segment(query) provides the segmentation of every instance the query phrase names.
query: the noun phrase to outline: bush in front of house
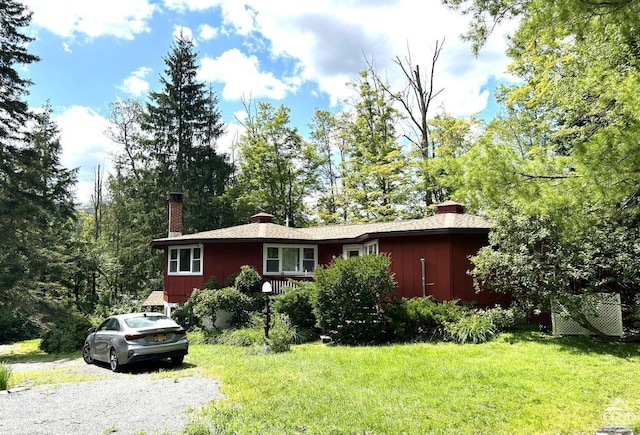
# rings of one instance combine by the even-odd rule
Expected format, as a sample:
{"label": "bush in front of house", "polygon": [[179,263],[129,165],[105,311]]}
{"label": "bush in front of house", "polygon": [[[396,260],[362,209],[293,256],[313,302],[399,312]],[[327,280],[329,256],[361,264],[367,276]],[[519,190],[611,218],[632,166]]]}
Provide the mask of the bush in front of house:
{"label": "bush in front of house", "polygon": [[275,313],[279,314],[283,314],[287,316],[292,326],[296,328],[300,337],[304,341],[308,341],[314,337],[317,337],[316,325],[317,321],[314,311],[314,303],[317,291],[315,282],[295,282],[292,287],[288,287],[285,293],[278,295],[274,298],[273,307]]}
{"label": "bush in front of house", "polygon": [[41,342],[39,346],[41,350],[47,353],[71,353],[80,350],[88,334],[88,330],[93,326],[87,318],[79,314],[73,313],[58,320],[43,334]]}
{"label": "bush in front of house", "polygon": [[389,339],[386,333],[389,329],[388,318],[386,310],[391,308],[395,293],[396,284],[393,276],[389,269],[391,261],[387,255],[368,255],[344,259],[339,257],[326,267],[316,268],[315,275],[317,290],[315,310],[319,327],[337,343],[348,344],[366,344],[379,343]]}
{"label": "bush in front of house", "polygon": [[264,296],[261,291],[263,280],[260,274],[251,266],[247,265],[243,265],[234,282],[234,286],[237,290],[246,295],[251,299],[252,303],[250,307],[250,311],[259,311],[264,304]]}
{"label": "bush in front of house", "polygon": [[206,316],[210,317],[214,326],[219,311],[225,311],[231,314],[230,325],[238,327],[247,323],[254,303],[250,297],[236,289],[231,287],[221,289],[215,290],[203,290],[198,293],[193,309],[193,314],[197,317],[201,319]]}
{"label": "bush in front of house", "polygon": [[270,351],[277,353],[286,352],[290,350],[292,344],[297,341],[297,332],[295,327],[291,322],[288,316],[284,314],[275,314],[272,319],[268,342]]}
{"label": "bush in front of house", "polygon": [[171,315],[172,319],[176,321],[180,325],[187,331],[192,331],[198,328],[202,327],[201,318],[194,313],[194,308],[198,302],[199,295],[201,291],[198,289],[194,289],[190,297],[187,301],[172,312]]}

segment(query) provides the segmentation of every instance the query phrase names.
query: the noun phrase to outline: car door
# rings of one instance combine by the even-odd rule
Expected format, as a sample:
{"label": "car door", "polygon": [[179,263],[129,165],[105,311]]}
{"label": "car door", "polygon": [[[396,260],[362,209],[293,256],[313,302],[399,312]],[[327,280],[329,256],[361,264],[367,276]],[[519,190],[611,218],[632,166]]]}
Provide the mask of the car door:
{"label": "car door", "polygon": [[119,330],[119,324],[117,318],[108,318],[99,326],[94,336],[94,358],[103,361],[109,361],[109,351],[110,345]]}

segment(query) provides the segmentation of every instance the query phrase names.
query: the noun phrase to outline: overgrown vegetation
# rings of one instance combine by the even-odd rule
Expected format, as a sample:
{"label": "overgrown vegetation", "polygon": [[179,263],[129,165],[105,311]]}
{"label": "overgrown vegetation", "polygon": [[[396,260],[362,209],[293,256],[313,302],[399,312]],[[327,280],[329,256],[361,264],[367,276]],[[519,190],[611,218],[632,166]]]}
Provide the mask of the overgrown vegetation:
{"label": "overgrown vegetation", "polygon": [[11,379],[12,375],[12,370],[11,366],[0,360],[0,391],[9,389]]}
{"label": "overgrown vegetation", "polygon": [[58,319],[49,330],[44,333],[40,345],[40,349],[47,353],[71,353],[81,349],[89,330],[92,326],[90,320],[85,317],[78,314],[73,314],[67,317]]}

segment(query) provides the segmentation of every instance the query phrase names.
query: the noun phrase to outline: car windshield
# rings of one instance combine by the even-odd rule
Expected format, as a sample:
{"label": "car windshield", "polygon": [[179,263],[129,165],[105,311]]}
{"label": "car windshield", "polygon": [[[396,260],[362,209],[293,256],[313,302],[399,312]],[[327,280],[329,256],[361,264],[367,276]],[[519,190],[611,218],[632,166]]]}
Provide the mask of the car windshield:
{"label": "car windshield", "polygon": [[175,326],[175,322],[166,316],[158,315],[152,316],[144,316],[136,317],[125,319],[125,322],[129,328],[134,328],[162,327]]}

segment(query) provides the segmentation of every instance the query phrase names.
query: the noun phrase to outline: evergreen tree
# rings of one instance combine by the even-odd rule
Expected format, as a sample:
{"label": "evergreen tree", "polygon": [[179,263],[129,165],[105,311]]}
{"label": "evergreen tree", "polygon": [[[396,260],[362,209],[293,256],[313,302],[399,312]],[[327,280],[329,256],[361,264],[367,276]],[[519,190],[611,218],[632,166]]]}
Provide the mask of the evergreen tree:
{"label": "evergreen tree", "polygon": [[216,198],[222,196],[230,183],[233,167],[226,155],[218,154],[215,149],[216,140],[222,135],[224,128],[217,105],[218,101],[213,90],[197,80],[197,56],[192,41],[183,35],[179,35],[164,60],[166,65],[165,73],[161,78],[162,90],[151,93],[143,118],[142,127],[149,136],[148,153],[155,169],[157,178],[156,197],[159,205],[165,202],[167,193],[175,190],[185,194],[184,222],[184,232],[201,231],[227,225],[229,217]]}

